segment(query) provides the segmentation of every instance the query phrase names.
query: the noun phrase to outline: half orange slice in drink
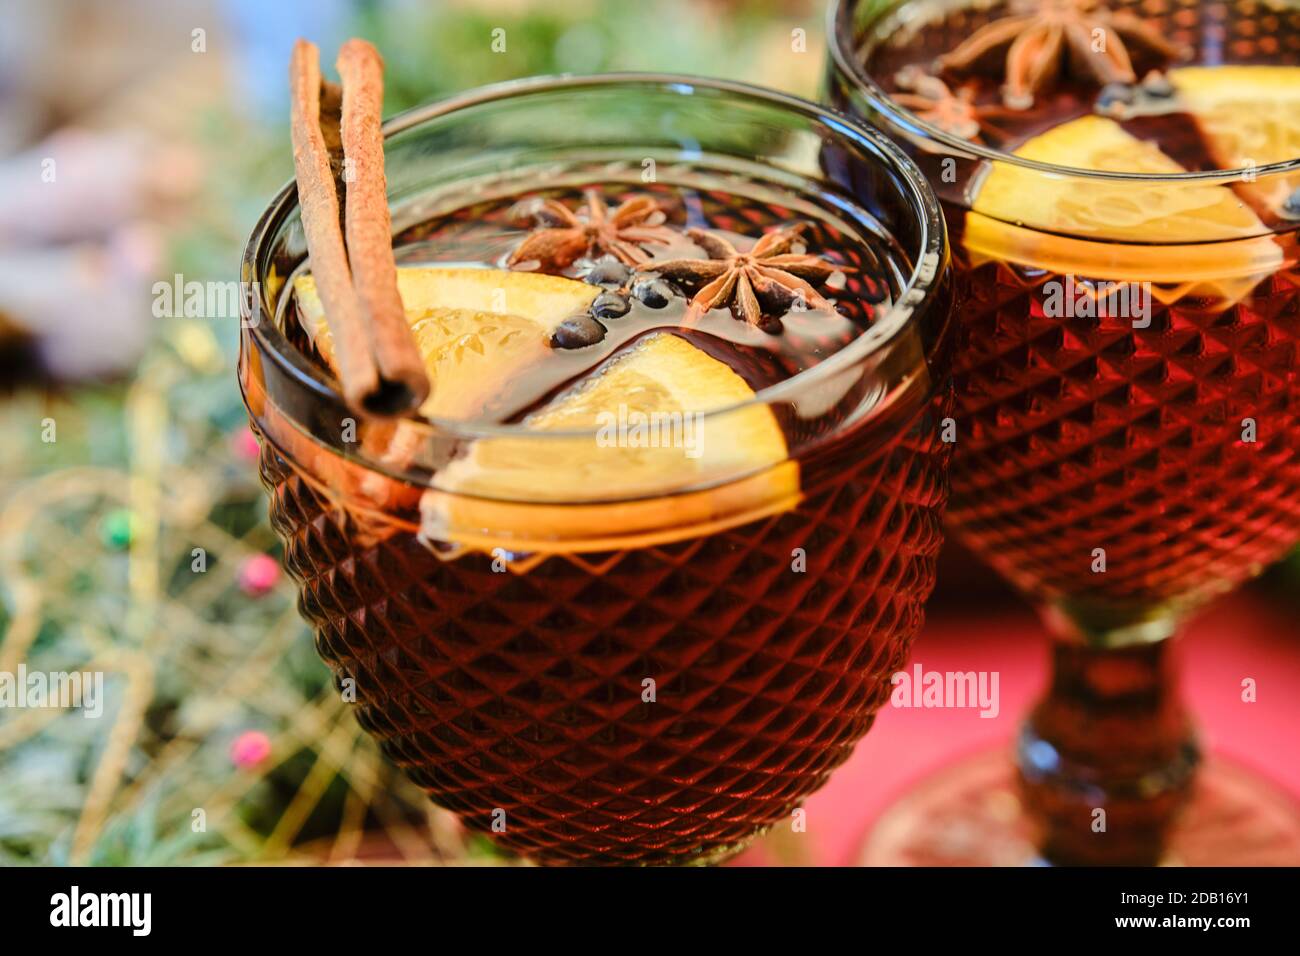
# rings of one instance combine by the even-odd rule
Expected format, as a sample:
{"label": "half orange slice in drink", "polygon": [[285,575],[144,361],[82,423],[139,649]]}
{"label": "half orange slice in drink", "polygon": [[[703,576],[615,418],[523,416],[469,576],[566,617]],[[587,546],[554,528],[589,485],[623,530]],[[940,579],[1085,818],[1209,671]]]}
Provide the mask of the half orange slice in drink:
{"label": "half orange slice in drink", "polygon": [[525,420],[527,429],[568,434],[482,438],[435,478],[436,490],[426,493],[420,507],[426,536],[485,549],[500,547],[510,551],[589,551],[648,545],[704,534],[790,509],[799,499],[798,466],[788,459],[786,441],[769,407],[751,402],[755,394],[735,371],[682,338],[664,331],[640,340],[575,389]]}
{"label": "half orange slice in drink", "polygon": [[[1218,166],[1227,169],[1249,169],[1300,158],[1300,66],[1239,65],[1207,67],[1186,67],[1170,71],[1169,78],[1182,108],[1194,117]],[[1300,186],[1300,172],[1259,178],[1246,176],[1236,189],[1263,215],[1274,214],[1294,219],[1299,210],[1289,213],[1284,209]]]}
{"label": "half orange slice in drink", "polygon": [[[428,417],[453,419],[490,418],[505,383],[521,371],[545,359],[551,331],[564,320],[588,307],[600,290],[595,286],[566,278],[532,273],[470,268],[398,268],[398,286],[408,320],[428,370],[433,390],[419,412]],[[299,313],[308,334],[327,363],[335,366],[333,343],[313,277],[306,275],[294,281]]]}
{"label": "half orange slice in drink", "polygon": [[[1051,173],[995,160],[974,185],[974,197],[965,221],[964,248],[975,265],[992,260],[1049,272],[1115,282],[1151,282],[1154,295],[1167,303],[1193,295],[1203,296],[1210,308],[1227,308],[1281,266],[1282,250],[1251,207],[1228,186],[1184,181],[1172,183],[1134,178],[1089,178]],[[1184,169],[1152,143],[1135,138],[1109,117],[1087,116],[1062,124],[1028,141],[1013,154],[1024,159],[1100,172],[1151,174],[1184,173]]]}

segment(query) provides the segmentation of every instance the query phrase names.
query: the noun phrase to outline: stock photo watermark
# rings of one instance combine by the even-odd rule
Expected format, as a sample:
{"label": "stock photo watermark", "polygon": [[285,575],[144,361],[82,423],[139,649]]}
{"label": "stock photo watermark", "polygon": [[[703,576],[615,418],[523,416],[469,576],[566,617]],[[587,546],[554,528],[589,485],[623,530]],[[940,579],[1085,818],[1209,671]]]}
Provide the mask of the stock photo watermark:
{"label": "stock photo watermark", "polygon": [[616,411],[604,410],[597,414],[596,445],[602,448],[614,447],[628,449],[653,448],[680,448],[686,458],[698,459],[703,455],[704,414],[699,412],[646,412],[630,408],[625,404],[620,404]]}
{"label": "stock photo watermark", "polygon": [[1047,318],[1115,318],[1129,320],[1134,329],[1146,329],[1151,323],[1152,286],[1149,281],[1135,282],[1095,281],[1078,278],[1071,273],[1060,279],[1046,282],[1043,287],[1043,311]]}
{"label": "stock photo watermark", "polygon": [[83,716],[89,719],[99,718],[103,713],[103,671],[54,671],[48,672],[29,670],[25,664],[20,663],[16,672],[0,671],[0,709],[80,709]]}
{"label": "stock photo watermark", "polygon": [[94,927],[118,927],[131,929],[133,935],[139,937],[151,935],[152,894],[147,892],[115,893],[82,892],[79,886],[73,884],[68,892],[54,894],[51,898],[50,926],[61,928]]}
{"label": "stock photo watermark", "polygon": [[175,273],[170,282],[163,280],[155,282],[151,288],[152,300],[151,312],[155,318],[237,319],[251,327],[256,327],[260,323],[261,309],[261,284],[257,281],[248,282],[232,280],[223,281],[186,279],[182,273]]}
{"label": "stock photo watermark", "polygon": [[980,718],[995,719],[1000,714],[1000,676],[998,671],[968,671],[964,672],[925,670],[921,663],[915,663],[910,671],[898,671],[892,675],[890,681],[893,688],[890,699],[891,706],[901,709],[978,709]]}

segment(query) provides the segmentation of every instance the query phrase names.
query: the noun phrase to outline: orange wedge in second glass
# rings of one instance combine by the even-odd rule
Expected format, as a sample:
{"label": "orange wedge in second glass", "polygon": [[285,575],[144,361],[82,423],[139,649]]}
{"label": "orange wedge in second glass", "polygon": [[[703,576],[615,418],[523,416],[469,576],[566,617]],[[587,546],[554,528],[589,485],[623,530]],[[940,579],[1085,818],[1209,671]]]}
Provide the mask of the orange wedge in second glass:
{"label": "orange wedge in second glass", "polygon": [[1207,309],[1232,306],[1282,264],[1282,250],[1260,218],[1231,187],[1212,181],[1165,181],[1140,178],[1142,174],[1172,174],[1186,171],[1154,144],[1133,137],[1113,120],[1098,116],[1087,116],[1062,124],[1028,141],[1013,154],[1025,160],[1095,171],[1139,176],[1091,177],[1055,173],[995,160],[973,184],[974,197],[965,220],[964,247],[974,266],[992,260],[1027,268],[1114,282],[1151,282],[1153,296],[1167,304],[1190,295],[1201,297]]}
{"label": "orange wedge in second glass", "polygon": [[[1262,166],[1300,159],[1300,67],[1267,65],[1204,66],[1172,69],[1168,75],[1182,108],[1193,116],[1219,168],[1256,170]],[[1300,209],[1286,210],[1300,186],[1300,171],[1283,175],[1249,176],[1236,186],[1261,214],[1295,218]]]}

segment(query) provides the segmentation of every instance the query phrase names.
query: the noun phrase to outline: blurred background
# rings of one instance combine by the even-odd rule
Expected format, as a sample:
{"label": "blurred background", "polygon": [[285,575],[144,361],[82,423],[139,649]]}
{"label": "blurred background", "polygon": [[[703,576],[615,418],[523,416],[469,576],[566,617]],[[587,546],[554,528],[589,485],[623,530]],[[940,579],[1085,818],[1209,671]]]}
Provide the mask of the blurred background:
{"label": "blurred background", "polygon": [[[266,202],[291,175],[285,83],[290,45],[299,34],[319,43],[326,64],[348,35],[371,39],[387,58],[387,114],[480,84],[543,73],[632,69],[692,72],[758,82],[815,98],[823,63],[821,0],[644,0],[635,4],[585,0],[406,0],[355,2],[0,0],[0,372],[0,671],[96,671],[105,673],[103,717],[50,708],[0,709],[0,864],[83,863],[107,865],[302,862],[510,863],[483,840],[468,835],[388,766],[333,692],[281,572],[235,377],[237,318],[185,317],[183,308],[157,308],[156,283],[235,280],[242,245]],[[1000,716],[890,711],[828,788],[810,801],[808,835],[775,833],[740,862],[848,863],[880,809],[919,776],[975,748],[1006,744],[1041,679],[1044,645],[1031,613],[973,562],[952,548],[917,656],[927,669],[999,669],[1003,678]],[[1292,742],[1300,717],[1300,570],[1294,560],[1200,620],[1185,645],[1191,688],[1211,740],[1300,793]],[[1271,696],[1245,716],[1237,695],[1241,676],[1272,675]],[[505,29],[506,51],[491,48],[495,29]]]}

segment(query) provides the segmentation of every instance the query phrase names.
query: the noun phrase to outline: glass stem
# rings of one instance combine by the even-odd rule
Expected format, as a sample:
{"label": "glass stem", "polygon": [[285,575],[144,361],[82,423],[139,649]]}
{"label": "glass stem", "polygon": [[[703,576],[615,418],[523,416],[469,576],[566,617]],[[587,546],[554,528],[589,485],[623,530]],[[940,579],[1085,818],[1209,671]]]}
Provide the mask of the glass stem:
{"label": "glass stem", "polygon": [[1181,701],[1167,639],[1115,648],[1060,641],[1053,644],[1053,670],[1049,690],[1029,715],[1018,742],[1018,767],[1023,800],[1037,828],[1040,853],[1047,862],[1062,865],[1154,865],[1160,861],[1168,833],[1189,794],[1200,756],[1188,714]]}

